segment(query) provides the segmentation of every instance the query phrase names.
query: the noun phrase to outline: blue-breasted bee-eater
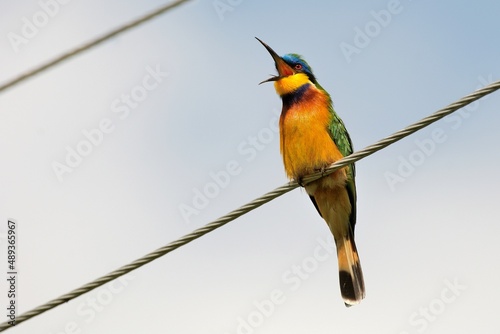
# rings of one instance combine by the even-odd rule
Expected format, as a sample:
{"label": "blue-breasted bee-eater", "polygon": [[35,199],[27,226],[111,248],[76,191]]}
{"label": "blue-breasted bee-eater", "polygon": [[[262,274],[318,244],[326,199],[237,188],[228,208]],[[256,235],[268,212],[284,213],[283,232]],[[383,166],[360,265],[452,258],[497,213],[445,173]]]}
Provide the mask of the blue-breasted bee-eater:
{"label": "blue-breasted bee-eater", "polygon": [[[334,110],[330,96],[317,81],[310,67],[302,57],[296,54],[288,54],[281,57],[269,46],[257,38],[271,55],[279,74],[261,82],[273,81],[277,93],[281,97],[283,105],[279,123],[280,133],[280,148],[286,173],[289,178],[299,181],[306,175],[322,170],[331,164],[353,152],[351,140],[343,122]],[[356,221],[356,204],[355,165],[351,164],[325,177],[305,185],[305,189],[319,213],[326,222],[334,237],[337,249],[340,290],[346,306],[358,304],[365,297],[364,280],[354,239],[354,229]]]}

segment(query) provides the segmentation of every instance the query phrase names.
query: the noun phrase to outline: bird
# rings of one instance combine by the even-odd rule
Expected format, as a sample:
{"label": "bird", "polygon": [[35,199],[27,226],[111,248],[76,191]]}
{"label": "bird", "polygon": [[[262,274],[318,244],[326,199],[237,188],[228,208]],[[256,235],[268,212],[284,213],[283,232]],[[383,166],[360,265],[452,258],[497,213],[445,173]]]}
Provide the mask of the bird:
{"label": "bird", "polygon": [[[274,61],[278,75],[274,75],[260,83],[273,82],[276,91],[282,101],[282,109],[279,121],[280,152],[282,156],[285,172],[289,179],[296,180],[301,186],[303,177],[314,172],[324,171],[326,167],[353,152],[352,142],[343,122],[334,109],[330,95],[318,82],[311,68],[301,55],[291,53],[280,57],[271,47],[256,37],[259,42],[267,49]],[[338,262],[340,291],[346,307],[359,304],[365,296],[365,288],[362,270],[354,238],[354,231],[356,220],[356,200],[355,167],[353,163],[317,180],[303,185],[319,214],[326,222],[335,240]]]}

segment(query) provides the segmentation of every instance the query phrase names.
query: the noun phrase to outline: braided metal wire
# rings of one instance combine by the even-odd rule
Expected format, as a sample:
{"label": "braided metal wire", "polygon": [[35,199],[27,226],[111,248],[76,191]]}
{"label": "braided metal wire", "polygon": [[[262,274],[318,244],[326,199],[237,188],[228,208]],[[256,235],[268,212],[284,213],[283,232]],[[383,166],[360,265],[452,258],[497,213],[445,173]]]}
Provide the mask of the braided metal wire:
{"label": "braided metal wire", "polygon": [[[137,260],[70,292],[63,295],[17,317],[16,324],[23,322],[77,297],[115,279],[152,261],[226,224],[276,198],[298,187],[297,181],[292,181],[267,193],[260,197],[190,233],[138,259]],[[324,171],[312,174],[304,178],[303,183],[306,184],[329,174],[336,170],[353,163],[382,149],[421,129],[448,115],[474,101],[499,89],[500,87],[500,81],[497,81],[468,95],[457,101],[421,120],[379,141],[336,162],[328,167]],[[0,325],[0,332],[12,327],[7,321]]]}
{"label": "braided metal wire", "polygon": [[391,135],[344,158],[331,165],[323,171],[308,175],[302,180],[304,184],[308,183],[329,174],[338,169],[350,164],[374,153],[404,138],[429,125],[484,96],[492,93],[500,88],[500,81],[497,81],[474,92],[447,106],[411,125],[401,130],[396,132]]}
{"label": "braided metal wire", "polygon": [[0,92],[9,88],[23,81],[60,63],[61,62],[74,56],[126,31],[150,20],[159,15],[189,0],[178,0],[160,7],[153,11],[125,24],[113,30],[66,53],[21,75],[1,85],[0,86]]}

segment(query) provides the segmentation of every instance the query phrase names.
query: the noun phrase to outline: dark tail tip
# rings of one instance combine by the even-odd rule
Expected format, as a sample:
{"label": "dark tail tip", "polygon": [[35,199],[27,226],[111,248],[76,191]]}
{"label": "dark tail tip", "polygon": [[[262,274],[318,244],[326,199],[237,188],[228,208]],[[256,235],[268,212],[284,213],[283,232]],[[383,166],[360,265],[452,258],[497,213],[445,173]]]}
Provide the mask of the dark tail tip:
{"label": "dark tail tip", "polygon": [[340,269],[339,274],[340,290],[345,303],[346,307],[348,307],[359,304],[364,297],[364,285],[363,280],[352,276],[349,272]]}
{"label": "dark tail tip", "polygon": [[349,272],[343,271],[339,271],[339,279],[341,292],[342,296],[346,301],[346,306],[348,305],[350,306],[353,304],[348,304],[347,301],[353,300],[351,301],[353,301],[357,300],[354,286],[353,282],[353,278]]}

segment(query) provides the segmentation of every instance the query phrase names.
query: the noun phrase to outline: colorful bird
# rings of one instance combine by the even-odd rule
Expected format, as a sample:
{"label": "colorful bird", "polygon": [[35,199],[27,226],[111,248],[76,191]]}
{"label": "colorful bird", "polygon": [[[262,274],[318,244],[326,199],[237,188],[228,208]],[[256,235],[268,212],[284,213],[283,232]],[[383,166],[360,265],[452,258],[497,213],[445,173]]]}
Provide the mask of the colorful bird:
{"label": "colorful bird", "polygon": [[[277,93],[281,97],[283,105],[279,123],[280,131],[280,149],[286,174],[290,179],[294,179],[301,183],[302,178],[309,174],[323,170],[329,165],[353,152],[352,143],[344,124],[334,110],[330,96],[317,81],[310,67],[302,57],[296,54],[288,54],[281,57],[269,46],[257,38],[269,52],[274,60],[278,74],[260,83],[273,81]],[[355,167],[353,163],[329,175],[305,185],[305,189],[319,213],[329,227],[335,240],[338,258],[340,290],[346,306],[358,305],[365,295],[364,282],[359,258],[354,240],[354,229],[356,221],[356,202]]]}

